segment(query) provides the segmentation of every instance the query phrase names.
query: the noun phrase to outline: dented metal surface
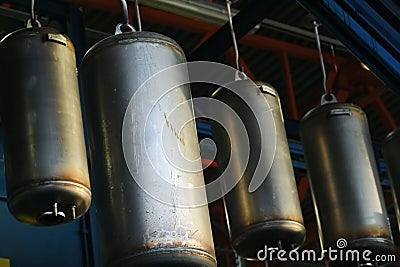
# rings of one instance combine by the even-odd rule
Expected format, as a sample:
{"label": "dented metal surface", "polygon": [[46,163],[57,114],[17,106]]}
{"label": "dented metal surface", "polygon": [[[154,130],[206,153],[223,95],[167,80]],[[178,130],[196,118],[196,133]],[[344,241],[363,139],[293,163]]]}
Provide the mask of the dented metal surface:
{"label": "dented metal surface", "polygon": [[[194,186],[204,185],[202,172],[196,173],[186,173],[172,164],[160,149],[167,144],[169,156],[180,153],[190,158],[199,158],[199,150],[192,109],[190,102],[185,102],[191,98],[188,84],[180,86],[167,93],[160,99],[156,99],[156,92],[167,90],[166,85],[159,83],[144,89],[146,94],[140,98],[137,105],[129,106],[131,100],[146,80],[163,69],[186,61],[183,51],[173,40],[159,34],[146,32],[133,32],[110,37],[93,46],[85,56],[82,68],[82,77],[89,134],[95,197],[103,262],[105,266],[198,266],[215,267],[216,262],[208,210],[207,206],[191,207],[180,207],[178,202],[182,199],[188,200],[206,197],[204,190],[201,196],[194,195],[189,191],[185,194],[162,187],[159,175],[176,187],[190,183]],[[125,112],[130,112],[131,119],[127,121],[129,133],[132,138],[130,147],[123,148],[122,133]],[[165,195],[170,203],[164,203],[144,190],[136,181],[133,176],[142,177],[141,181],[159,193]],[[177,124],[171,114],[178,105],[182,107],[181,111],[173,116],[192,118],[185,126]],[[143,136],[136,137],[144,121],[148,131]],[[181,79],[186,73],[174,73],[170,79]],[[149,117],[143,110],[147,108],[152,108]],[[130,173],[127,164],[133,166]],[[167,135],[166,139],[160,138],[163,134]]]}
{"label": "dented metal surface", "polygon": [[[305,229],[293,170],[288,146],[279,97],[275,89],[264,83],[258,83],[259,89],[258,97],[265,99],[271,109],[276,131],[276,148],[274,160],[271,168],[266,178],[260,187],[255,192],[249,192],[249,184],[255,168],[258,163],[261,144],[261,136],[267,136],[268,129],[260,128],[252,112],[244,102],[232,92],[223,89],[216,95],[217,99],[229,105],[240,117],[248,132],[250,145],[250,156],[247,167],[241,179],[232,191],[227,194],[224,199],[232,245],[238,255],[248,259],[256,259],[258,251],[266,246],[290,250],[299,247],[305,239]],[[219,148],[217,156],[221,173],[229,160],[234,160],[234,158],[229,159],[230,147],[240,142],[243,137],[232,134],[228,138],[224,130],[215,124],[212,124],[213,135]],[[227,132],[233,133],[237,132],[234,125],[226,124]],[[228,118],[233,115],[227,112],[224,116]],[[265,105],[265,112],[270,112]],[[226,142],[230,137],[230,144]],[[248,87],[242,90],[250,90]]]}
{"label": "dented metal surface", "polygon": [[323,248],[336,247],[336,243],[339,238],[346,239],[348,244],[347,249],[368,249],[375,253],[390,253],[393,249],[393,243],[386,209],[370,137],[366,115],[361,108],[351,104],[341,103],[334,103],[315,108],[304,116],[300,124],[301,138],[308,170],[315,208],[318,220],[320,237]]}
{"label": "dented metal surface", "polygon": [[67,37],[49,28],[31,28],[19,30],[8,35],[0,42],[0,80],[2,84],[1,99],[1,115],[4,128],[4,152],[7,187],[8,206],[11,213],[20,221],[34,225],[49,225],[65,223],[80,217],[86,212],[90,205],[91,199],[90,186],[80,104],[74,47]]}

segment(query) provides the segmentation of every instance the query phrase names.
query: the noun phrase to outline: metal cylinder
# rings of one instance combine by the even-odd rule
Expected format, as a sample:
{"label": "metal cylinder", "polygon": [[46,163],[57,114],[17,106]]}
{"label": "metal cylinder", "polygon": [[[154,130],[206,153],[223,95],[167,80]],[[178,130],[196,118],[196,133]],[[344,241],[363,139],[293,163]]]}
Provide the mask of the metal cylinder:
{"label": "metal cylinder", "polygon": [[0,80],[2,85],[1,102],[1,114],[4,127],[4,157],[7,187],[8,207],[11,213],[20,221],[34,225],[52,225],[69,222],[83,215],[89,207],[91,199],[89,178],[80,104],[74,47],[67,37],[51,29],[45,28],[31,28],[16,31],[4,37],[0,43],[0,57],[2,61],[0,68]]}
{"label": "metal cylinder", "polygon": [[0,43],[0,81],[2,85],[1,100],[1,114],[4,127],[4,153],[8,203],[9,210],[21,222],[34,225],[52,225],[69,222],[83,215],[90,206],[91,195],[83,128],[74,48],[68,37],[48,28],[30,28],[16,31],[3,38]]}
{"label": "metal cylinder", "polygon": [[[155,82],[148,86],[140,86],[153,75],[167,68],[186,61],[183,51],[175,41],[162,35],[149,32],[133,32],[119,34],[102,40],[90,49],[85,56],[82,67],[82,77],[89,134],[91,159],[94,182],[95,199],[99,227],[102,256],[105,266],[204,266],[209,267],[216,266],[211,227],[207,205],[197,206],[190,206],[191,200],[206,197],[205,189],[195,194],[190,191],[180,194],[175,183],[191,183],[196,186],[204,185],[203,172],[189,173],[180,169],[167,159],[166,152],[173,158],[182,151],[196,159],[200,157],[189,85],[180,85],[171,91],[167,91],[167,84],[176,80],[187,80],[187,73],[174,71],[162,81]],[[140,135],[141,126],[148,127],[141,137],[134,137],[125,148],[123,145],[123,129],[127,129],[128,138]],[[158,196],[145,191],[144,187],[155,190],[166,197],[165,202],[158,200]],[[175,119],[190,118],[185,126],[177,124]],[[162,185],[163,178],[174,185],[171,190]],[[174,204],[187,199],[187,208]],[[124,122],[125,112],[129,113],[130,119]],[[178,114],[169,116],[178,107]],[[144,110],[152,109],[149,116]],[[139,185],[136,179],[140,179],[143,184]],[[170,147],[165,151],[161,150],[166,146]],[[174,145],[175,140],[182,146]],[[163,96],[158,100],[158,93]],[[154,167],[160,172],[156,174]]]}
{"label": "metal cylinder", "polygon": [[[305,229],[288,145],[281,108],[279,96],[275,89],[266,83],[257,83],[260,91],[257,97],[265,98],[272,112],[276,131],[276,150],[271,168],[266,178],[259,188],[253,192],[249,192],[249,185],[259,159],[261,143],[261,136],[267,136],[261,132],[267,131],[266,127],[260,127],[248,105],[233,92],[226,90],[219,90],[215,98],[230,106],[240,118],[247,130],[250,146],[250,156],[245,170],[242,177],[238,183],[224,198],[227,218],[232,245],[238,255],[247,259],[257,259],[257,253],[266,246],[290,250],[299,247],[305,239]],[[242,137],[236,134],[231,134],[227,137],[224,129],[212,123],[213,136],[218,146],[217,158],[220,171],[225,168],[229,160],[234,160],[229,158],[229,148],[243,142]],[[228,123],[224,126],[229,134],[238,132],[235,125]],[[229,121],[232,114],[229,110],[220,110],[227,113],[220,115]],[[266,105],[265,112],[269,112]],[[249,87],[242,90],[251,90]],[[241,173],[236,173],[240,177]]]}
{"label": "metal cylinder", "polygon": [[[369,132],[367,118],[362,109],[352,104],[342,103],[330,103],[314,109],[307,113],[302,119],[300,125],[301,140],[303,145],[304,154],[307,166],[319,229],[321,244],[324,249],[337,248],[362,250],[367,249],[374,253],[390,253],[393,249],[393,243],[388,218]],[[347,242],[337,241],[344,238]]]}
{"label": "metal cylinder", "polygon": [[399,209],[400,195],[400,163],[399,159],[400,151],[399,153],[400,143],[400,127],[389,134],[386,138],[383,144],[382,151],[384,158],[385,162],[386,162],[393,195],[395,210],[397,218],[398,225],[400,228],[400,213]]}

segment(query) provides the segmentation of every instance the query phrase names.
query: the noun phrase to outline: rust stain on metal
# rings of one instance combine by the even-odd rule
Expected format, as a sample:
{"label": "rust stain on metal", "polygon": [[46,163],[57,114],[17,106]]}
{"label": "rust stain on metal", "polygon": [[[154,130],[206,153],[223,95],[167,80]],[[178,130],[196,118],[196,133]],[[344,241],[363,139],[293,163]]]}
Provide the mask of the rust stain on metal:
{"label": "rust stain on metal", "polygon": [[386,238],[390,239],[390,233],[389,233],[387,228],[383,226],[379,225],[366,225],[368,226],[360,227],[350,235],[348,234],[350,233],[340,233],[340,236],[347,239],[351,240],[364,238],[377,237]]}
{"label": "rust stain on metal", "polygon": [[156,241],[152,241],[147,243],[145,247],[147,248],[145,249],[149,249],[168,248],[193,248],[194,246],[195,245],[186,241],[178,240],[168,240],[168,241],[164,243],[160,243]]}

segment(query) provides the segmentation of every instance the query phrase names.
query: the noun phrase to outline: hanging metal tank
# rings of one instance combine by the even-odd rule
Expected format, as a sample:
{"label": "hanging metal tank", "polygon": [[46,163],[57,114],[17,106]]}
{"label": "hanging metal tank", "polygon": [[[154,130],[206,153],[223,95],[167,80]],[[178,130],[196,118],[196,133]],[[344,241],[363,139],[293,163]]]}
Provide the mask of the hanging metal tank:
{"label": "hanging metal tank", "polygon": [[390,133],[386,138],[382,148],[382,152],[386,163],[392,188],[395,210],[399,228],[400,226],[400,213],[399,209],[400,195],[400,164],[399,160],[400,136],[400,128]]}
{"label": "hanging metal tank", "polygon": [[[232,91],[223,89],[214,94],[215,98],[230,106],[239,116],[247,130],[250,144],[250,155],[246,169],[240,181],[224,198],[227,218],[232,245],[238,255],[248,259],[257,259],[257,253],[266,246],[291,250],[297,248],[302,244],[305,238],[305,229],[290,155],[278,93],[273,87],[265,83],[258,83],[259,93],[257,97],[265,98],[272,112],[276,131],[276,150],[271,168],[266,178],[259,188],[253,192],[249,192],[249,185],[259,160],[261,144],[261,136],[268,136],[266,127],[260,127],[249,106]],[[226,133],[238,133],[237,125],[226,123],[225,130],[213,123],[212,128],[214,139],[217,143],[218,151],[224,151],[217,154],[220,172],[224,170],[229,161],[238,162],[235,158],[229,158],[230,147],[243,142],[242,137],[236,134],[231,134],[227,138]],[[229,121],[232,114],[228,109],[220,110],[227,113],[220,115]],[[251,90],[249,87],[242,90]],[[237,171],[236,175],[241,176]],[[226,141],[230,139],[230,143]]]}
{"label": "hanging metal tank", "polygon": [[25,223],[35,225],[54,225],[68,222],[82,216],[90,206],[91,196],[78,85],[75,54],[74,48],[68,37],[48,28],[28,28],[16,31],[4,37],[0,43],[0,50],[1,112],[2,122],[4,126],[4,152],[8,205],[10,212],[19,220]]}
{"label": "hanging metal tank", "polygon": [[[188,80],[187,73],[169,69],[171,73],[161,80],[142,86],[150,77],[167,68],[186,61],[184,53],[178,44],[168,37],[153,32],[132,32],[117,34],[101,41],[92,47],[85,56],[82,66],[82,77],[89,134],[91,160],[102,256],[105,266],[199,266],[216,267],[216,261],[205,189],[194,192],[189,190],[179,191],[179,184],[190,184],[194,187],[204,186],[204,179],[201,169],[200,156],[189,85],[179,85],[170,92],[168,85],[178,80]],[[180,169],[172,163],[181,152],[197,160],[201,171],[191,173]],[[204,199],[205,205],[196,206],[197,199]],[[185,118],[187,123],[183,124],[177,121]],[[166,180],[172,187],[162,185]]]}
{"label": "hanging metal tank", "polygon": [[[370,137],[366,115],[360,108],[352,104],[342,103],[327,103],[308,112],[301,120],[300,127],[301,139],[308,171],[319,229],[321,244],[324,249],[335,248],[363,250],[367,249],[375,253],[382,253],[387,254],[393,252],[393,243],[386,209]],[[338,262],[338,266],[342,266],[343,262]]]}

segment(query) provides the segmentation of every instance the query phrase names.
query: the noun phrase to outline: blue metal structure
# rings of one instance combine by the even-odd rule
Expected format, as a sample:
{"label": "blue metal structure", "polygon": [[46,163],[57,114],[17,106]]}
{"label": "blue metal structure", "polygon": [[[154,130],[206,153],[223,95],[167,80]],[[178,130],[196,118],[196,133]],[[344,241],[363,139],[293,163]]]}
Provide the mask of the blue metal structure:
{"label": "blue metal structure", "polygon": [[400,93],[400,31],[399,27],[400,17],[400,2],[396,0],[323,0],[319,1],[311,0],[296,0],[302,5],[311,12],[320,23],[330,31],[355,55],[387,85],[398,93]]}
{"label": "blue metal structure", "polygon": [[41,266],[59,266],[63,267],[80,266],[101,266],[92,264],[93,247],[90,243],[91,238],[88,230],[87,221],[90,214],[77,221],[65,225],[50,227],[36,227],[23,224],[14,219],[8,211],[5,180],[2,139],[1,137],[0,142],[0,225],[0,239],[2,243],[0,246],[0,258],[5,258],[10,260],[10,266],[14,267]]}

